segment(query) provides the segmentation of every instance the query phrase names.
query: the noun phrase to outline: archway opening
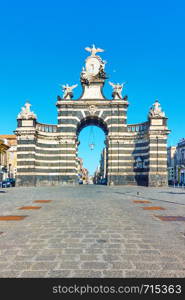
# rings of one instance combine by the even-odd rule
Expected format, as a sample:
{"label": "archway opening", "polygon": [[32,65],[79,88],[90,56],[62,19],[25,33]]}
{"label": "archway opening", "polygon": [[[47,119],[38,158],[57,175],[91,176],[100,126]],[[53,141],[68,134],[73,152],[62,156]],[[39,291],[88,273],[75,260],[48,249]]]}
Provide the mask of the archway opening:
{"label": "archway opening", "polygon": [[107,145],[106,140],[108,132],[106,124],[100,119],[91,117],[89,117],[82,120],[77,129],[78,145],[77,154],[78,176],[79,184],[100,184],[107,185]]}

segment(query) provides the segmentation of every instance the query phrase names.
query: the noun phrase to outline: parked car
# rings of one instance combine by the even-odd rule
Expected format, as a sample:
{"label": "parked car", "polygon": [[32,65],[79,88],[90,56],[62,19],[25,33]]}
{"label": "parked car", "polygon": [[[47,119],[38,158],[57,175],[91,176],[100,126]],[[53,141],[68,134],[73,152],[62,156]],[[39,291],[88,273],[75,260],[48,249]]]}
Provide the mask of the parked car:
{"label": "parked car", "polygon": [[106,178],[102,178],[104,179],[101,179],[100,184],[105,185],[107,184],[107,182]]}
{"label": "parked car", "polygon": [[15,185],[15,179],[11,178],[8,178],[2,181],[2,188],[14,187]]}
{"label": "parked car", "polygon": [[9,180],[11,184],[12,187],[15,187],[15,179],[13,178],[9,178]]}

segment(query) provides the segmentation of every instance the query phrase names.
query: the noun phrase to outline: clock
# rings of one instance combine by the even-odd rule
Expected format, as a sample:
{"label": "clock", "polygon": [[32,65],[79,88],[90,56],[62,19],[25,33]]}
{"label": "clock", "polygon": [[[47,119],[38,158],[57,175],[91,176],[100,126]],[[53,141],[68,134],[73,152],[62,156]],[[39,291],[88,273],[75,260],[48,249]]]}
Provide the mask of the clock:
{"label": "clock", "polygon": [[98,59],[95,57],[91,57],[87,59],[86,64],[86,70],[88,74],[92,76],[96,76],[99,72],[100,67],[100,63]]}

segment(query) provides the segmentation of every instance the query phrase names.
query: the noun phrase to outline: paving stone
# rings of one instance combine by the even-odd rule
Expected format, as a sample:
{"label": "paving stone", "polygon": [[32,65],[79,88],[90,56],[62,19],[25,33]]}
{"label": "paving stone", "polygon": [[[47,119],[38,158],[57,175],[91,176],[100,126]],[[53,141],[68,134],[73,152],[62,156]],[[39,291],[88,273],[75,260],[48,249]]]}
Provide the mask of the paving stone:
{"label": "paving stone", "polygon": [[120,261],[121,260],[120,256],[116,255],[103,255],[103,259],[108,262],[116,261]]}
{"label": "paving stone", "polygon": [[163,270],[174,270],[185,271],[185,265],[180,264],[176,263],[161,263],[161,266]]}
{"label": "paving stone", "polygon": [[72,248],[68,249],[69,248],[65,249],[64,253],[67,254],[79,254],[83,253],[83,249],[79,249],[75,248],[75,249]]}
{"label": "paving stone", "polygon": [[111,263],[111,269],[119,269],[117,270],[124,269],[129,269],[133,268],[133,266],[130,262],[124,261],[126,262],[115,262]]}
{"label": "paving stone", "polygon": [[72,277],[72,271],[70,270],[52,270],[48,272],[46,276],[48,278],[63,278]]}
{"label": "paving stone", "polygon": [[151,245],[147,244],[143,244],[137,243],[137,246],[142,249],[153,249],[153,247]]}
{"label": "paving stone", "polygon": [[145,263],[147,262],[141,263],[137,263],[133,262],[133,263],[137,270],[160,270],[161,268],[161,264]]}
{"label": "paving stone", "polygon": [[47,273],[47,271],[26,271],[22,272],[19,276],[19,277],[24,278],[41,278],[46,277]]}
{"label": "paving stone", "polygon": [[79,269],[80,265],[79,267],[79,262],[67,261],[63,261],[65,262],[60,263],[57,268],[58,269],[60,270],[65,269],[72,269],[70,270],[75,269]]}
{"label": "paving stone", "polygon": [[97,258],[101,256],[96,255],[80,255],[80,261],[96,261],[99,259]]}
{"label": "paving stone", "polygon": [[63,262],[64,261],[72,261],[76,262],[74,261],[79,261],[80,257],[80,255],[78,254],[61,254],[63,255],[59,255],[57,258],[57,261]]}
{"label": "paving stone", "polygon": [[[165,209],[165,215],[185,216],[184,196],[180,190],[171,188],[153,188],[126,186],[119,186],[113,187],[84,185],[75,187],[29,187],[9,189],[8,193],[3,194],[3,201],[0,201],[0,210],[3,215],[16,215],[18,207],[32,205],[34,200],[43,199],[53,200],[52,205],[43,207],[38,213],[32,211],[26,219],[20,222],[2,222],[0,231],[6,233],[0,236],[0,277],[24,277],[27,273],[28,277],[102,277],[185,277],[185,270],[184,265],[185,259],[184,248],[185,244],[184,229],[182,222],[164,222],[154,217],[157,212],[147,213],[133,205],[133,200],[152,200],[156,206],[161,206],[161,200]],[[135,198],[139,190],[139,197]]]}
{"label": "paving stone", "polygon": [[16,271],[10,270],[12,271],[7,270],[9,271],[5,270],[3,271],[2,269],[0,272],[0,278],[18,278],[20,276],[21,272],[20,271]]}
{"label": "paving stone", "polygon": [[104,250],[100,248],[91,248],[93,249],[86,248],[88,249],[84,249],[83,252],[85,254],[100,254],[104,253]]}
{"label": "paving stone", "polygon": [[146,254],[147,256],[147,254],[154,255],[159,255],[160,253],[160,251],[156,250],[138,250],[137,253],[140,254],[144,254],[142,255]]}
{"label": "paving stone", "polygon": [[103,277],[102,272],[100,271],[84,270],[77,270],[79,271],[74,271],[72,275],[72,277],[77,278],[99,278]]}
{"label": "paving stone", "polygon": [[8,269],[15,270],[27,270],[31,269],[31,268],[33,264],[32,262],[24,262],[20,261],[22,262],[15,262],[9,265]]}
{"label": "paving stone", "polygon": [[123,252],[123,250],[121,249],[114,249],[116,248],[113,249],[109,248],[111,249],[106,248],[105,250],[104,248],[104,253],[108,255],[111,254],[122,254]]}
{"label": "paving stone", "polygon": [[167,271],[163,270],[159,272],[153,272],[152,274],[154,278],[185,278],[185,271],[173,271],[169,270]]}
{"label": "paving stone", "polygon": [[110,266],[109,265],[108,263],[101,262],[97,262],[91,261],[93,262],[85,262],[81,264],[81,268],[84,269],[100,269],[98,270],[106,269]]}
{"label": "paving stone", "polygon": [[14,261],[28,261],[26,262],[30,261],[33,261],[35,259],[34,256],[22,255],[16,255],[18,256],[14,256]]}
{"label": "paving stone", "polygon": [[103,271],[103,276],[106,278],[122,278],[124,273],[124,271],[117,270],[115,271]]}
{"label": "paving stone", "polygon": [[51,256],[47,255],[39,255],[41,256],[36,256],[35,259],[37,261],[55,261],[56,259],[56,255],[49,255]]}
{"label": "paving stone", "polygon": [[153,271],[152,273],[146,270],[147,271],[137,271],[139,270],[135,271],[137,270],[133,271],[133,270],[131,271],[125,271],[125,277],[128,278],[152,278],[153,276]]}
{"label": "paving stone", "polygon": [[39,251],[40,252],[36,254],[49,256],[55,255],[54,256],[56,255],[57,256],[63,255],[65,252],[65,250],[64,249],[56,248],[52,249],[48,249],[44,248],[46,249]]}
{"label": "paving stone", "polygon": [[29,269],[34,270],[51,270],[56,269],[56,268],[58,265],[58,263],[48,262],[49,261],[45,261],[43,262],[38,262],[32,263],[31,268]]}

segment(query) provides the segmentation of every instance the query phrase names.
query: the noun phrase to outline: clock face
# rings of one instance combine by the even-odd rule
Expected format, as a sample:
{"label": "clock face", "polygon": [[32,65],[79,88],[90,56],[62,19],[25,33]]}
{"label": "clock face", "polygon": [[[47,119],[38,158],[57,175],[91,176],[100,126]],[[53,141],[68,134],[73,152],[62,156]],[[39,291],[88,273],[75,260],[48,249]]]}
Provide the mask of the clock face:
{"label": "clock face", "polygon": [[86,70],[90,75],[94,76],[98,74],[100,66],[100,63],[98,59],[94,58],[89,58],[86,63]]}

